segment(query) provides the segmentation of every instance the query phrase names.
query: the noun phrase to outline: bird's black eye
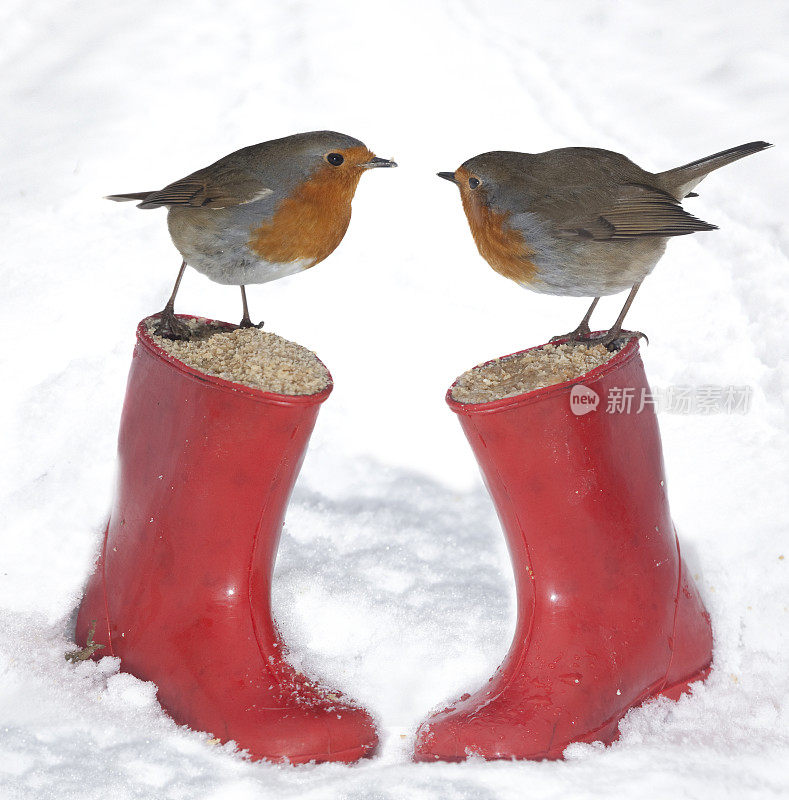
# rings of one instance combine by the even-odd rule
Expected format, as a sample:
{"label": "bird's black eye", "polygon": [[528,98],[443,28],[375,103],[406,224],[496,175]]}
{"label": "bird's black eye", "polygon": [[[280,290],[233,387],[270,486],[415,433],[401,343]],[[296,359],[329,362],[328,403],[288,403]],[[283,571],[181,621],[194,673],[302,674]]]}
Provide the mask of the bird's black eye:
{"label": "bird's black eye", "polygon": [[479,179],[475,177],[470,177],[468,181],[469,186],[472,190],[477,188],[480,184],[481,183]]}
{"label": "bird's black eye", "polygon": [[340,166],[344,161],[344,157],[339,153],[329,153],[326,157],[327,162],[334,166]]}

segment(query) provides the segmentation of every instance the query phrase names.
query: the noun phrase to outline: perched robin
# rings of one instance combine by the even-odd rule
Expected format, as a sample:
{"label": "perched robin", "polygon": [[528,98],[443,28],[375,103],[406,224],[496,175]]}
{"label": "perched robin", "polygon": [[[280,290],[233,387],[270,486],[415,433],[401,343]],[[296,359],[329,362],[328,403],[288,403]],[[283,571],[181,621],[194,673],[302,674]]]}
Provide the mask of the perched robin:
{"label": "perched robin", "polygon": [[119,201],[141,200],[137,207],[145,209],[167,207],[169,233],[183,260],[173,291],[161,315],[155,331],[169,338],[189,338],[189,328],[174,316],[174,301],[187,263],[217,283],[240,285],[243,305],[242,327],[251,327],[244,285],[267,282],[308,269],[326,258],[341,243],[350,221],[352,200],[362,173],[369,168],[398,166],[394,161],[376,157],[361,141],[341,133],[321,131],[298,134],[246,147],[228,155],[218,161],[156,191],[113,195],[107,199]]}
{"label": "perched robin", "polygon": [[[738,146],[661,173],[649,173],[619,153],[595,148],[563,148],[536,154],[502,151],[485,153],[471,158],[455,171],[437,174],[459,186],[464,211],[479,252],[495,271],[535,292],[595,298],[577,329],[562,337],[578,343],[601,343],[612,349],[621,332],[623,320],[641,284],[664,253],[669,237],[716,229],[682,209],[681,199],[698,196],[691,190],[712,171],[772,145],[759,141]],[[616,321],[606,334],[592,339],[588,322],[600,296],[615,294],[629,288],[630,293]]]}

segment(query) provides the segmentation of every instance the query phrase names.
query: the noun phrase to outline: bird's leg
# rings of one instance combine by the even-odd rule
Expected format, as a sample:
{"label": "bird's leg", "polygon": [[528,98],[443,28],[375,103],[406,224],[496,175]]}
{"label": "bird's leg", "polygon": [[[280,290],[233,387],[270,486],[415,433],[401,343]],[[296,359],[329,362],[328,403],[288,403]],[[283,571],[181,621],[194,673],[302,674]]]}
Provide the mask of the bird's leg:
{"label": "bird's leg", "polygon": [[600,297],[595,297],[589,307],[585,315],[574,332],[571,334],[571,338],[576,339],[582,337],[587,337],[591,334],[591,330],[589,324],[591,316],[599,301]]}
{"label": "bird's leg", "polygon": [[239,327],[244,328],[255,327],[262,328],[264,323],[262,321],[256,325],[250,319],[246,294],[245,287],[244,285],[240,285],[243,309],[243,316],[241,321]]}
{"label": "bird's leg", "polygon": [[159,321],[154,329],[154,333],[165,338],[176,340],[187,340],[191,338],[191,331],[188,325],[177,319],[174,313],[174,303],[187,263],[183,260],[171,295],[163,310],[159,315]]}
{"label": "bird's leg", "polygon": [[595,297],[585,315],[575,330],[567,334],[551,337],[551,342],[563,339],[569,339],[568,343],[578,342],[589,337],[591,333],[589,322],[592,314],[600,298]]}
{"label": "bird's leg", "polygon": [[[640,286],[642,282],[638,282],[632,288],[619,315],[611,328],[606,333],[601,336],[590,339],[583,343],[591,345],[601,344],[610,350],[618,349],[616,346],[617,340],[619,340],[622,332],[622,324]],[[640,332],[636,332],[638,336],[646,336]]]}

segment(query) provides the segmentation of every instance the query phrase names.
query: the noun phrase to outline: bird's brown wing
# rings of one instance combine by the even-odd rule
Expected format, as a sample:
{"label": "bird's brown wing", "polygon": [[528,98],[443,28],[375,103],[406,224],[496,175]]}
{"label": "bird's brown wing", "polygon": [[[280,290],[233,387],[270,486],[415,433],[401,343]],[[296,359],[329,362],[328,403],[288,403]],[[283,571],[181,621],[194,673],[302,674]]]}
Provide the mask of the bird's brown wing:
{"label": "bird's brown wing", "polygon": [[558,227],[559,235],[566,238],[577,237],[598,240],[627,240],[642,237],[669,237],[716,229],[716,227],[697,218],[684,210],[675,198],[661,190],[645,184],[620,184],[607,198],[596,198],[599,210],[587,206],[581,214],[567,214]]}
{"label": "bird's brown wing", "polygon": [[272,190],[266,187],[256,178],[244,170],[237,167],[229,166],[223,169],[218,169],[215,164],[214,167],[196,172],[148,195],[137,207],[145,209],[166,206],[180,206],[213,208],[217,209],[240,205],[254,201],[272,193]]}

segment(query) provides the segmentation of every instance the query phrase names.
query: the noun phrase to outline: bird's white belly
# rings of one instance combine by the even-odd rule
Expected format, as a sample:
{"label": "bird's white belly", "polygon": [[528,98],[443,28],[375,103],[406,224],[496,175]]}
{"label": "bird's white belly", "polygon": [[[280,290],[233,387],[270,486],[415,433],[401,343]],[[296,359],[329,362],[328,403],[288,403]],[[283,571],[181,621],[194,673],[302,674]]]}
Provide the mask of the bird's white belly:
{"label": "bird's white belly", "polygon": [[249,247],[251,232],[259,216],[252,205],[246,207],[247,216],[233,217],[228,209],[207,210],[171,208],[168,215],[168,225],[172,240],[188,265],[220,284],[241,285],[270,282],[296,273],[313,266],[317,260],[313,258],[301,258],[286,262],[271,262],[262,258]]}
{"label": "bird's white belly", "polygon": [[539,216],[531,212],[525,212],[514,216],[512,226],[521,232],[531,252],[531,258],[536,268],[535,277],[521,283],[522,287],[541,293],[568,296],[585,296],[594,297],[610,295],[629,289],[649,274],[665,251],[667,239],[659,237],[636,238],[631,240],[599,241],[577,238],[565,238],[556,236]]}
{"label": "bird's white belly", "polygon": [[554,249],[550,258],[535,259],[538,268],[535,278],[523,286],[540,293],[568,296],[582,296],[595,297],[611,295],[631,288],[634,284],[639,283],[650,273],[665,250],[666,241],[661,238],[628,242],[584,242],[573,246]]}
{"label": "bird's white belly", "polygon": [[224,258],[222,253],[215,258],[206,259],[198,254],[191,259],[187,258],[187,263],[217,283],[239,285],[265,283],[303,271],[315,263],[314,259],[303,258],[288,262],[269,262],[253,255],[242,258],[234,257]]}

